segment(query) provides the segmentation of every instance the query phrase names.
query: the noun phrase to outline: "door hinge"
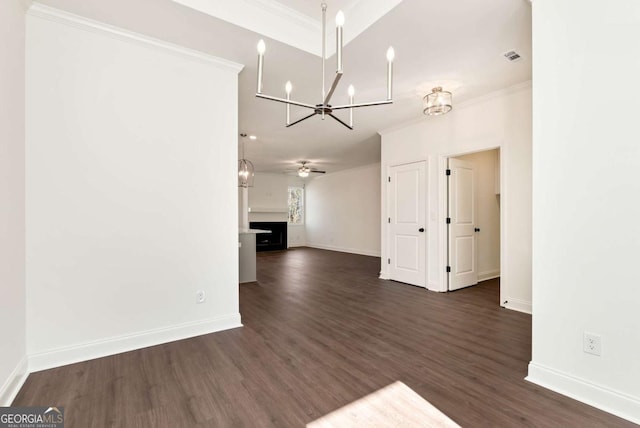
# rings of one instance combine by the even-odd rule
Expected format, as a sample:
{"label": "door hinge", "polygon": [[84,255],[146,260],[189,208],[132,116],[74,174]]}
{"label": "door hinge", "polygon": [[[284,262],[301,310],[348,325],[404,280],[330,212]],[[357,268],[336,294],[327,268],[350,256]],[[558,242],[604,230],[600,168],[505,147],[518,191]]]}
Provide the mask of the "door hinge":
{"label": "door hinge", "polygon": [[448,217],[446,219],[446,224],[451,224],[451,219],[452,218]]}
{"label": "door hinge", "polygon": [[388,223],[390,223],[390,218],[388,218]]}
{"label": "door hinge", "polygon": [[388,264],[390,264],[390,258],[388,258]]}
{"label": "door hinge", "polygon": [[447,168],[446,171],[446,176],[450,176],[451,174],[451,170]]}
{"label": "door hinge", "polygon": [[449,273],[451,272],[451,267],[449,266],[446,267],[446,272]]}
{"label": "door hinge", "polygon": [[388,182],[391,182],[391,178],[389,175],[388,180]]}

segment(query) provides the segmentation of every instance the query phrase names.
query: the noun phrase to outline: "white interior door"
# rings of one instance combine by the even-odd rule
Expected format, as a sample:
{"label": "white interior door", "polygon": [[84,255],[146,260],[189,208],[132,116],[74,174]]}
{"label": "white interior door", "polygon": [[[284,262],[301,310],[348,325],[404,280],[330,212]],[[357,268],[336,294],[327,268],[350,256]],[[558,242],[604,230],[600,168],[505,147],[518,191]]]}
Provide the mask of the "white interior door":
{"label": "white interior door", "polygon": [[448,178],[448,245],[449,249],[448,254],[449,278],[448,282],[449,290],[455,290],[478,283],[476,250],[477,244],[475,229],[476,215],[476,187],[474,170],[471,163],[452,158],[450,157],[448,167],[450,174]]}
{"label": "white interior door", "polygon": [[389,201],[388,213],[389,233],[389,275],[390,279],[426,288],[426,241],[425,234],[426,190],[426,163],[423,161],[414,163],[391,167],[388,179]]}

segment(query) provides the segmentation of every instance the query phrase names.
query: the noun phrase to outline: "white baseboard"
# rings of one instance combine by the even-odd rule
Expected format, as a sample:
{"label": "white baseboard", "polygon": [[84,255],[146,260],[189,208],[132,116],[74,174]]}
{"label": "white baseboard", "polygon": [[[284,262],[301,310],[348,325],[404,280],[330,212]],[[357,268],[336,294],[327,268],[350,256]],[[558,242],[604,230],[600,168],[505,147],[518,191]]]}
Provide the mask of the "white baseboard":
{"label": "white baseboard", "polygon": [[27,378],[29,373],[28,368],[28,361],[26,356],[23,357],[16,366],[0,389],[0,406],[5,407],[11,406],[13,401],[22,387]]}
{"label": "white baseboard", "polygon": [[41,352],[28,355],[29,371],[34,372],[93,359],[130,351],[174,341],[230,329],[242,326],[240,313],[194,322],[127,335],[125,335]]}
{"label": "white baseboard", "polygon": [[308,246],[304,243],[289,243],[288,246],[288,248],[292,248],[303,247]]}
{"label": "white baseboard", "polygon": [[532,314],[532,306],[531,302],[528,302],[523,300],[512,298],[507,297],[505,302],[501,305],[505,308],[529,314]]}
{"label": "white baseboard", "polygon": [[427,284],[427,288],[429,291],[438,292],[444,292],[442,293],[449,291],[445,288],[446,289],[442,289],[438,283],[433,282],[429,281]]}
{"label": "white baseboard", "polygon": [[306,246],[312,248],[328,250],[356,254],[363,255],[367,256],[380,257],[380,251],[374,251],[358,249],[331,246],[319,244],[315,244],[307,243]]}
{"label": "white baseboard", "polygon": [[500,270],[498,269],[496,270],[492,270],[480,272],[478,274],[478,281],[484,281],[500,277]]}
{"label": "white baseboard", "polygon": [[640,399],[594,384],[583,379],[531,362],[528,367],[528,375],[525,379],[528,381],[577,400],[635,423],[640,424]]}

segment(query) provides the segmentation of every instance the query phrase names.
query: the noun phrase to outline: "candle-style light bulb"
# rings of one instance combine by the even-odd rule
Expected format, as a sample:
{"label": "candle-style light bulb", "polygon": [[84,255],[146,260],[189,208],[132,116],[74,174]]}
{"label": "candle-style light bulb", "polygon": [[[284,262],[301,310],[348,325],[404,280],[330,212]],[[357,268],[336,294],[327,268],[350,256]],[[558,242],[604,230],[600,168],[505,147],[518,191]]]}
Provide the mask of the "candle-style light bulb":
{"label": "candle-style light bulb", "polygon": [[392,94],[393,86],[392,82],[393,76],[393,61],[395,56],[395,52],[392,46],[387,51],[387,58],[388,62],[387,67],[387,100],[392,100]]}
{"label": "candle-style light bulb", "polygon": [[258,57],[257,83],[257,88],[256,92],[259,94],[262,93],[263,85],[263,77],[264,55],[266,47],[264,40],[260,39],[257,45]]}
{"label": "candle-style light bulb", "polygon": [[[353,106],[354,102],[355,89],[353,85],[349,85],[348,90],[349,99],[349,103]],[[351,128],[353,128],[353,108],[349,108],[349,123]]]}
{"label": "candle-style light bulb", "polygon": [[[288,102],[290,100],[290,96],[292,89],[292,85],[290,81],[287,81],[285,85],[286,98]],[[290,123],[290,105],[287,101],[286,106],[286,124],[289,125]]]}
{"label": "candle-style light bulb", "polygon": [[339,11],[336,16],[336,59],[337,63],[336,72],[341,73],[343,72],[342,49],[343,51],[343,35],[344,15],[342,11]]}
{"label": "candle-style light bulb", "polygon": [[393,47],[389,47],[386,54],[387,58],[388,61],[391,62],[394,60],[395,56],[395,52]]}

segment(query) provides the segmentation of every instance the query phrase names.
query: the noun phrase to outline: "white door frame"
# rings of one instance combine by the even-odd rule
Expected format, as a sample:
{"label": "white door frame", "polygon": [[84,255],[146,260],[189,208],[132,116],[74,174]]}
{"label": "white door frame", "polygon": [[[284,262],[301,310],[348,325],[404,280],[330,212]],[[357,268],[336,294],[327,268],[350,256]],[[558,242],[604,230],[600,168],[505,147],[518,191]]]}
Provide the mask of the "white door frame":
{"label": "white door frame", "polygon": [[[385,230],[384,233],[386,241],[383,254],[388,258],[389,257],[391,241],[391,229],[389,223],[385,220],[390,217],[391,213],[389,193],[389,186],[388,177],[390,177],[392,168],[404,165],[421,162],[425,162],[425,181],[424,185],[425,199],[425,244],[425,267],[424,288],[428,289],[429,258],[428,251],[429,246],[428,234],[430,233],[428,216],[429,210],[429,199],[428,195],[429,175],[429,160],[424,158],[419,158],[419,159],[387,165],[385,174],[382,178],[386,184],[385,218],[384,216],[383,221]],[[387,267],[384,277],[381,274],[381,279],[389,279],[389,272]]]}
{"label": "white door frame", "polygon": [[507,184],[506,179],[508,167],[504,161],[507,157],[505,153],[508,150],[504,144],[495,144],[484,147],[479,147],[469,151],[463,152],[455,152],[439,155],[438,160],[439,194],[438,203],[439,218],[443,220],[439,222],[439,253],[438,258],[440,274],[440,281],[444,286],[445,290],[448,289],[448,276],[446,272],[448,248],[447,229],[446,223],[448,203],[447,180],[446,176],[447,162],[449,158],[480,152],[498,149],[500,150],[500,262],[500,306],[505,307],[506,293],[510,279],[506,261],[509,256],[503,250],[506,246],[507,229],[506,228],[505,214],[508,201],[505,196]]}

